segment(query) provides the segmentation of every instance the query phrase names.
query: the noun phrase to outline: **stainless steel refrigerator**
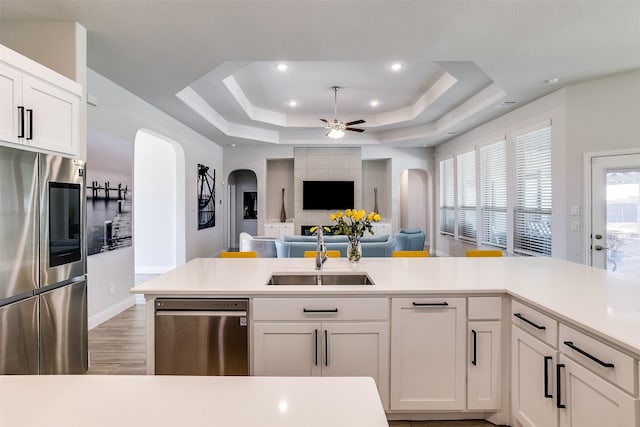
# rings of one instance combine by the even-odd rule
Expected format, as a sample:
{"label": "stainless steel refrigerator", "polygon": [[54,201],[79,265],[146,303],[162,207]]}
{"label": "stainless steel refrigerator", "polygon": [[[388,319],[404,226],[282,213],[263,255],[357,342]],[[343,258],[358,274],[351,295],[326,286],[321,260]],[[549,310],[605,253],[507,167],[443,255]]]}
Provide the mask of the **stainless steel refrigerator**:
{"label": "stainless steel refrigerator", "polygon": [[84,373],[87,369],[87,304],[86,271],[84,162],[57,156],[0,146],[0,374],[27,374]]}

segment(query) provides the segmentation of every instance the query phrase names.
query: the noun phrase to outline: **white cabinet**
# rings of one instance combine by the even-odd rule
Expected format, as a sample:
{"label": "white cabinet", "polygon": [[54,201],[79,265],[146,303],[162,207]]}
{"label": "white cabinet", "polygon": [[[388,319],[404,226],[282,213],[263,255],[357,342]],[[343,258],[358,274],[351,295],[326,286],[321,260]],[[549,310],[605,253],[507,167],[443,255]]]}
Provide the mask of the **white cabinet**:
{"label": "white cabinet", "polygon": [[502,298],[498,296],[468,297],[468,329],[467,333],[469,354],[467,360],[467,410],[502,410],[502,380],[503,376],[502,365],[502,328],[501,324],[502,312]]}
{"label": "white cabinet", "polygon": [[392,410],[434,410],[441,411],[465,409],[467,352],[466,347],[466,298],[392,298],[391,364],[391,397],[390,406]]}
{"label": "white cabinet", "polygon": [[288,235],[294,235],[294,222],[275,222],[271,223],[264,223],[264,236],[269,237],[282,238]]}
{"label": "white cabinet", "polygon": [[558,412],[554,398],[555,394],[555,377],[554,372],[557,359],[557,353],[555,349],[535,338],[514,325],[512,329],[512,375],[511,382],[512,415],[523,427],[554,427],[558,425]]}
{"label": "white cabinet", "polygon": [[[254,299],[253,359],[254,375],[279,376],[371,376],[376,382],[384,407],[388,409],[389,359],[389,341],[388,300],[379,298],[363,299],[338,299],[314,298],[296,299]],[[287,321],[273,321],[277,318]]]}
{"label": "white cabinet", "polygon": [[11,143],[16,143],[35,148],[77,156],[79,148],[79,125],[81,94],[81,88],[79,84],[56,73],[0,45],[0,140]]}
{"label": "white cabinet", "polygon": [[596,427],[609,426],[634,427],[638,425],[638,401],[619,389],[596,375],[587,369],[572,361],[564,355],[560,355],[560,359],[558,380],[560,384],[557,399],[562,409],[559,410],[561,427]]}

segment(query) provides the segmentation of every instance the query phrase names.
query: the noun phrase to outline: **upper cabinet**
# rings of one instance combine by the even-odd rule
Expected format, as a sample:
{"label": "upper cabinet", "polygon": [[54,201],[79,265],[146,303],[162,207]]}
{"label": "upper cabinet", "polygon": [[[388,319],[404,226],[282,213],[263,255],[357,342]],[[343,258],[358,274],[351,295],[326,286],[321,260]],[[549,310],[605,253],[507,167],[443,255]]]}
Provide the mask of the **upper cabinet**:
{"label": "upper cabinet", "polygon": [[77,156],[79,151],[79,142],[81,87],[78,83],[60,75],[0,45],[0,141],[30,147],[39,151],[48,151],[71,156]]}

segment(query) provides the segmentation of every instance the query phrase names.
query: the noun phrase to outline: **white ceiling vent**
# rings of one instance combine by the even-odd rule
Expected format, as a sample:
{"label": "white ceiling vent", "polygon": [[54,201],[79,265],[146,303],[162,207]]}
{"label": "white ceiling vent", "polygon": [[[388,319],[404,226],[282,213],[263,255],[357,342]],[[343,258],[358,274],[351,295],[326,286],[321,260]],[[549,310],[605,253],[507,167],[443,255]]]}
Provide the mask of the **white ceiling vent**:
{"label": "white ceiling vent", "polygon": [[515,100],[504,100],[506,101],[502,101],[500,104],[496,105],[496,108],[506,108],[511,107],[517,104],[519,102]]}

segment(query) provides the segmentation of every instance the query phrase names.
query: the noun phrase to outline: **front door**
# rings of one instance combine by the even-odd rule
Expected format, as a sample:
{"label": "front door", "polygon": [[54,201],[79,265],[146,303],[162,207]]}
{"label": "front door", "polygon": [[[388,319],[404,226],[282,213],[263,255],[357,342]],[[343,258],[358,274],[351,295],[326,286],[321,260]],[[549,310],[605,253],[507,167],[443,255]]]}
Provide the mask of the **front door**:
{"label": "front door", "polygon": [[591,203],[592,216],[591,239],[591,264],[596,267],[618,272],[640,276],[640,154],[628,154],[626,155],[596,156],[591,159],[592,198]]}

